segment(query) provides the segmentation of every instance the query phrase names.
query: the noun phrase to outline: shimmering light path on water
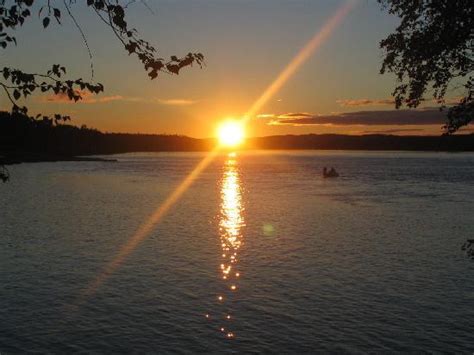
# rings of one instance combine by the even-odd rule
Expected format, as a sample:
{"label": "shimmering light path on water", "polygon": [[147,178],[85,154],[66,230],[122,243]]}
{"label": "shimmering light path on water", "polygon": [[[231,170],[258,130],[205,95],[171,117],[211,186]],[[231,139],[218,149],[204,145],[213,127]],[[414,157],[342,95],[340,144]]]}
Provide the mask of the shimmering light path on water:
{"label": "shimmering light path on water", "polygon": [[[83,163],[71,162],[14,165],[10,169],[13,179],[1,189],[1,198],[7,208],[0,210],[0,353],[131,353],[312,353],[420,352],[471,353],[474,324],[474,264],[460,248],[472,234],[474,202],[474,154],[386,152],[241,152],[236,158],[243,223],[237,266],[241,275],[234,293],[219,267],[222,262],[221,221],[227,219],[223,212],[223,185],[226,177],[236,183],[236,175],[226,173],[228,156],[218,155],[161,223],[111,276],[75,313],[64,313],[64,306],[73,302],[86,283],[97,275],[97,270],[125,243],[154,208],[166,200],[169,194],[205,156],[192,153],[131,154],[119,155],[115,164],[96,162]],[[227,320],[206,320],[205,313],[231,315],[232,340],[217,328]],[[342,176],[332,181],[320,177],[323,166],[334,166]],[[229,188],[227,196],[237,196],[237,189]],[[227,296],[220,305],[218,295]]]}
{"label": "shimmering light path on water", "polygon": [[243,216],[244,209],[242,201],[242,189],[238,165],[237,153],[230,153],[225,163],[223,171],[223,176],[221,180],[221,200],[219,216],[219,228],[220,244],[222,252],[219,258],[220,264],[219,269],[223,284],[222,291],[216,296],[219,306],[216,313],[207,313],[206,318],[214,323],[217,330],[225,334],[226,338],[234,338],[235,334],[232,328],[236,318],[236,314],[231,314],[229,305],[238,289],[241,272],[238,267],[239,256],[238,252],[244,242],[243,227],[245,227],[244,214]]}
{"label": "shimmering light path on water", "polygon": [[[95,280],[91,282],[81,294],[74,306],[81,304],[83,300],[92,295],[97,289],[124,261],[128,256],[144,239],[148,237],[151,231],[167,213],[172,206],[180,199],[182,195],[199,175],[210,163],[222,147],[218,146],[209,153],[189,174],[176,188],[165,201],[162,205],[158,206],[152,214],[138,229],[113,258],[99,273]],[[245,123],[259,111],[283,86],[291,77],[321,46],[328,38],[355,5],[358,0],[348,0],[340,6],[335,13],[315,34],[309,41],[295,56],[268,87],[264,91],[260,97],[254,102],[242,118],[242,122]]]}

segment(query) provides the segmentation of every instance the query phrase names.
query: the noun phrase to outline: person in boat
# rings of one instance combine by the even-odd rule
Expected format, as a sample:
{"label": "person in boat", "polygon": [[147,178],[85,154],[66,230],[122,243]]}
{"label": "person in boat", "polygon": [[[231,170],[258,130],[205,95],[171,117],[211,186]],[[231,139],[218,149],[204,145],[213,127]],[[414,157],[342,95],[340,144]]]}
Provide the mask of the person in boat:
{"label": "person in boat", "polygon": [[323,172],[323,177],[326,178],[334,177],[338,177],[339,175],[333,167],[328,171],[326,167],[324,167]]}

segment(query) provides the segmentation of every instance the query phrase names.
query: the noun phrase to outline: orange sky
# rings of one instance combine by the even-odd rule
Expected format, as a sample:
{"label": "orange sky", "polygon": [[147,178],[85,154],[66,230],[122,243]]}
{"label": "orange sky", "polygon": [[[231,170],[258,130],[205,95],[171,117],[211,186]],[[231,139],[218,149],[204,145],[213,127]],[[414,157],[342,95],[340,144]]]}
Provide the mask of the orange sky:
{"label": "orange sky", "polygon": [[[311,1],[265,0],[227,1],[203,0],[198,3],[180,1],[158,0],[152,3],[153,14],[140,5],[129,8],[129,22],[138,28],[143,37],[158,45],[163,57],[173,54],[181,55],[190,51],[200,51],[205,55],[206,65],[202,70],[196,67],[184,69],[179,76],[162,75],[150,82],[137,59],[127,55],[113,36],[84,5],[77,4],[75,9],[77,18],[84,28],[94,58],[95,80],[105,85],[105,92],[98,96],[86,96],[82,102],[73,105],[60,97],[35,96],[29,99],[30,112],[59,113],[72,115],[74,124],[94,127],[104,131],[183,134],[195,137],[212,137],[220,120],[230,117],[238,118],[247,117],[247,134],[259,136],[281,134],[325,133],[363,134],[372,133],[407,134],[440,134],[443,119],[437,110],[429,110],[436,104],[427,99],[420,112],[393,112],[393,103],[390,94],[395,84],[393,76],[380,76],[381,52],[377,43],[395,28],[398,20],[384,13],[376,2],[355,0]],[[71,76],[90,80],[89,58],[77,31],[66,17],[62,26],[56,25],[43,31],[36,18],[17,31],[18,45],[5,51],[5,64],[37,72],[46,70],[51,63],[65,63]],[[8,109],[6,97],[1,96],[1,109]],[[450,98],[455,98],[460,94],[452,91]]]}

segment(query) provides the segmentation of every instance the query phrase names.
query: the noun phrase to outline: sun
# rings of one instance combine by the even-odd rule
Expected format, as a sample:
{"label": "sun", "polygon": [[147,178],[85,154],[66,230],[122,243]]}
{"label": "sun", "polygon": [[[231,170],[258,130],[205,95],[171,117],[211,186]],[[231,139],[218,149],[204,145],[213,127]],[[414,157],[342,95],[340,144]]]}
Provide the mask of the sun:
{"label": "sun", "polygon": [[242,123],[238,121],[234,120],[229,120],[220,124],[219,129],[218,127],[217,133],[219,141],[222,146],[231,147],[235,147],[239,145],[244,141],[245,135],[244,127]]}

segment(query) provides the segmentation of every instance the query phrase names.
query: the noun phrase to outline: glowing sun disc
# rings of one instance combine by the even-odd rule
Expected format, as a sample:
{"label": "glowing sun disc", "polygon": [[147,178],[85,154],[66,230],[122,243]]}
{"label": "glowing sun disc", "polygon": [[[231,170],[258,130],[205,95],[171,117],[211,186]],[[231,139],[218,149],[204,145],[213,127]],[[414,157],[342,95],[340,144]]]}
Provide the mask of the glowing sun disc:
{"label": "glowing sun disc", "polygon": [[244,139],[245,135],[243,124],[237,121],[228,120],[230,121],[223,122],[219,127],[217,132],[219,141],[222,146],[234,147],[242,143]]}

